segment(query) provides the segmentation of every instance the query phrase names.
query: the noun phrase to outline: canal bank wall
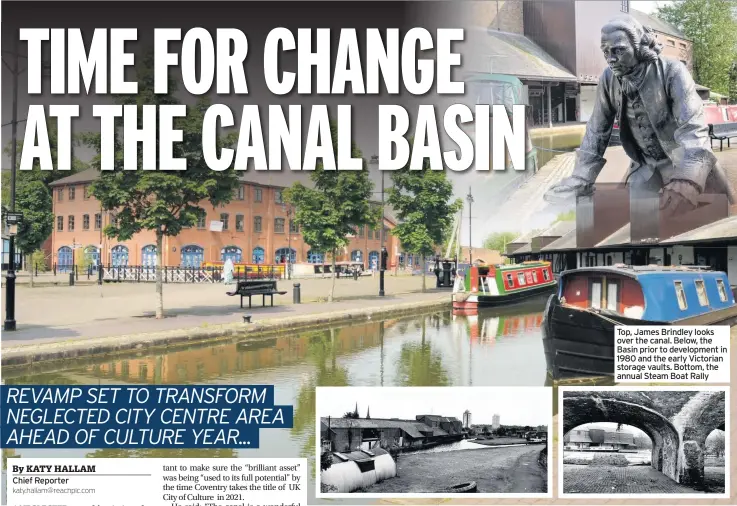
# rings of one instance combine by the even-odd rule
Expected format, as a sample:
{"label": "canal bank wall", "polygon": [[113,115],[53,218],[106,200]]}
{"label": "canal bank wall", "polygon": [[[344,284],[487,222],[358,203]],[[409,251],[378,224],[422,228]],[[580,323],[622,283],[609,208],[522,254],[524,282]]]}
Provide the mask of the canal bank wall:
{"label": "canal bank wall", "polygon": [[435,298],[418,301],[398,302],[381,306],[370,306],[372,300],[355,300],[351,309],[331,310],[329,304],[314,304],[315,312],[296,316],[286,316],[247,323],[243,322],[185,328],[154,332],[71,340],[62,340],[49,343],[3,347],[1,363],[8,373],[16,369],[75,360],[124,355],[138,355],[163,349],[168,351],[200,344],[218,344],[228,341],[255,340],[259,338],[293,332],[318,329],[338,325],[347,325],[378,319],[406,316],[451,309],[450,294],[444,294]]}

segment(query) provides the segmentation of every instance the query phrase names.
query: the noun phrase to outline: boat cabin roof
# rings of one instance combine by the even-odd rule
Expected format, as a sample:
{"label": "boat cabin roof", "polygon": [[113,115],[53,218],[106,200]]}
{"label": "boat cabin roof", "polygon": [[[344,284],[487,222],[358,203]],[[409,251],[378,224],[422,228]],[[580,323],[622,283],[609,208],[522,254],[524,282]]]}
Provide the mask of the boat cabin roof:
{"label": "boat cabin roof", "polygon": [[[565,295],[569,284],[572,291],[588,291],[572,280],[568,282],[573,276],[585,278],[589,276],[594,281],[601,276],[624,276],[634,281],[628,283],[624,283],[614,292],[620,297],[624,296],[630,301],[624,305],[644,306],[641,320],[671,322],[734,306],[735,300],[726,273],[699,266],[626,266],[621,264],[612,266],[588,267],[564,271],[560,277],[559,297]],[[619,305],[624,304],[624,299],[620,299]],[[587,298],[591,298],[592,294],[587,292]],[[618,295],[620,289],[623,295]]]}
{"label": "boat cabin roof", "polygon": [[707,266],[666,266],[650,265],[644,266],[612,265],[614,266],[585,267],[574,269],[564,271],[560,274],[561,278],[574,274],[585,273],[605,273],[618,274],[636,279],[649,275],[660,274],[682,275],[685,273],[699,274],[703,275],[707,273],[714,274],[724,274],[713,270]]}
{"label": "boat cabin roof", "polygon": [[550,262],[539,261],[535,262],[525,262],[518,264],[500,264],[493,266],[499,270],[516,270],[528,268],[532,268],[545,267],[550,266]]}

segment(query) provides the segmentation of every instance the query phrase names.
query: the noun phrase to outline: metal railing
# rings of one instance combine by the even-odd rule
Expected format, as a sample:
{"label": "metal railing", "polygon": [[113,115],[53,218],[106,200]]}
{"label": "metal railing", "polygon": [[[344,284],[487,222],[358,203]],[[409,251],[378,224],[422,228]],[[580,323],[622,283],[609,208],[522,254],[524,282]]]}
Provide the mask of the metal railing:
{"label": "metal railing", "polygon": [[[53,274],[73,273],[76,281],[85,276],[88,280],[99,279],[109,282],[156,282],[157,267],[148,265],[94,265],[86,267],[75,265],[53,264]],[[160,268],[163,283],[218,283],[224,280],[223,266],[203,266],[197,267],[175,266],[164,266]],[[270,265],[242,267],[233,271],[233,281],[249,279],[281,279],[285,276],[283,267]]]}

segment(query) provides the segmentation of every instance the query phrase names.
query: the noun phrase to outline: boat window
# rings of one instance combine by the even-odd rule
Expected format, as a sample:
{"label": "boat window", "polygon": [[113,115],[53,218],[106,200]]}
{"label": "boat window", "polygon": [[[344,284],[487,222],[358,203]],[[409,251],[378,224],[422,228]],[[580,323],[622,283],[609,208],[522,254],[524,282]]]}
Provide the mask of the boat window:
{"label": "boat window", "polygon": [[697,293],[700,305],[703,306],[709,306],[708,296],[707,296],[703,280],[696,280],[695,283]]}
{"label": "boat window", "polygon": [[597,280],[592,282],[591,286],[590,307],[595,308],[601,308],[602,285],[601,281]]}
{"label": "boat window", "polygon": [[674,283],[678,302],[679,308],[683,310],[687,309],[688,305],[687,305],[685,293],[683,287],[683,283],[680,281],[675,281]]}
{"label": "boat window", "polygon": [[545,281],[548,281],[549,279],[549,273],[547,269],[544,269],[543,272],[543,276]]}
{"label": "boat window", "polygon": [[720,300],[725,303],[728,299],[724,281],[720,279],[717,279],[717,284]]}
{"label": "boat window", "polygon": [[538,283],[538,280],[537,271],[532,271],[533,283]]}
{"label": "boat window", "polygon": [[513,277],[511,273],[507,273],[506,276],[508,284],[510,287],[514,286]]}
{"label": "boat window", "polygon": [[522,286],[523,286],[526,284],[525,280],[525,276],[524,272],[519,272],[517,276],[519,285]]}
{"label": "boat window", "polygon": [[530,271],[525,271],[526,281],[527,283],[531,284],[533,283],[533,279],[532,272]]}
{"label": "boat window", "polygon": [[610,281],[607,285],[607,309],[613,311],[618,311],[619,297],[619,283]]}

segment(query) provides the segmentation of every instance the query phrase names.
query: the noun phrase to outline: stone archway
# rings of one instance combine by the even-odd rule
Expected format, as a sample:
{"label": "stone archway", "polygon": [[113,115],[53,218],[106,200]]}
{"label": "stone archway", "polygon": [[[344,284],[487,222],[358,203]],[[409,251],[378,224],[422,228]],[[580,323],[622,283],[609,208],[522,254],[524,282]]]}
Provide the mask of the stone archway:
{"label": "stone archway", "polygon": [[644,431],[652,439],[652,467],[679,483],[699,488],[704,484],[704,458],[706,437],[715,429],[725,430],[726,396],[724,390],[684,391],[620,391],[565,391],[563,401],[563,425],[565,434],[579,425],[596,422],[614,422],[634,426]]}
{"label": "stone archway", "polygon": [[626,395],[621,395],[637,392],[603,392],[565,392],[563,403],[563,417],[564,435],[576,427],[587,423],[604,422],[621,423],[635,427],[646,433],[652,441],[652,467],[678,482],[678,462],[680,439],[677,430],[670,421],[656,410],[638,403],[635,399],[628,399]]}

